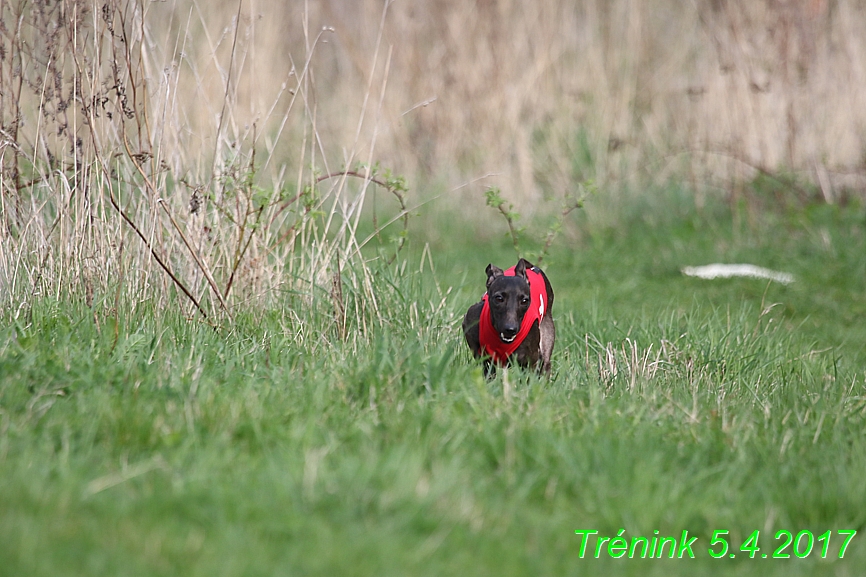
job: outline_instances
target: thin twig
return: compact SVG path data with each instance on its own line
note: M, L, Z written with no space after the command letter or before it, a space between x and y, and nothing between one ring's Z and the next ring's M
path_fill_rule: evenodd
M115 197L112 184L110 167L107 166L94 130L95 118L93 108L89 108L88 121L92 129L88 131L95 154L95 159L99 164L108 184L109 202L127 224L137 235L157 263L181 291L196 307L205 319L208 319L207 312L180 279L176 276L168 265L160 256L147 238L128 214L122 208ZM73 61L79 73L83 78L84 74L77 53L73 49L72 54ZM123 139L128 156L133 159L124 130ZM140 173L144 176L143 172L138 164L134 162ZM145 180L150 185L149 181L145 176Z

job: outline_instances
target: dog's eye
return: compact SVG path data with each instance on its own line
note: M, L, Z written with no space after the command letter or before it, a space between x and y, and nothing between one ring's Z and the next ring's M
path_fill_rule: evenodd
M530 298L526 297L522 297L520 303L521 301L521 305L528 305L530 302Z
M493 298L498 303L503 303L505 300L504 296L501 294L495 294Z

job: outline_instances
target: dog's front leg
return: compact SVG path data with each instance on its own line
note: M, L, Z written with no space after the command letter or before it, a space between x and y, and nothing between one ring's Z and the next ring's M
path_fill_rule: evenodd
M550 316L546 316L542 321L540 325L539 353L542 364L541 369L543 373L549 376L551 371L551 360L555 339L555 326L553 320Z
M481 312L483 308L483 301L473 305L468 309L463 321L462 326L465 339L475 358L481 357L480 331L479 326Z

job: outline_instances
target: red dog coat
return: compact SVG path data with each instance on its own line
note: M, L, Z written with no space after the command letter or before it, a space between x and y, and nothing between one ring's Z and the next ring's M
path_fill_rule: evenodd
M509 343L503 342L493 326L491 319L487 292L483 296L483 306L480 317L479 326L479 338L482 351L491 357L493 361L500 365L504 364L510 356L520 345L526 337L535 321L541 322L546 312L546 284L542 275L530 268L526 268L526 273L530 286L531 300L530 305L523 319L518 333L513 341ZM503 272L505 276L515 276L515 266Z

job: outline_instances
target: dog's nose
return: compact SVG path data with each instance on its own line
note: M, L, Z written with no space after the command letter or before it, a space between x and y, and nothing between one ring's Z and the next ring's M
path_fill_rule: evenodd
M514 340L519 331L519 327L504 327L500 334L500 338L505 342L510 342Z

